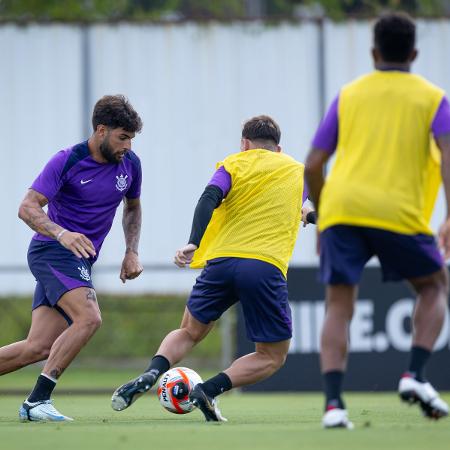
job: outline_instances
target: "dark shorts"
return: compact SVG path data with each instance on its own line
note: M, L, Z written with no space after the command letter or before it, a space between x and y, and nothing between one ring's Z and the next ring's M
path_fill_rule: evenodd
M289 339L292 335L291 314L288 298L287 281L279 269L273 265L256 259L236 258L229 257L210 260L196 281L187 304L190 313L200 322L207 324L218 319L230 306L239 301L242 306L246 326L247 336L252 342L277 342Z
M62 295L71 290L80 287L86 287L93 288L91 277L91 265L89 261L83 258L78 258L71 252L55 241L42 241L32 240L28 250L28 265L37 282L32 305L32 311L40 306L44 306L53 307L61 313L70 324L71 322L69 317L57 304Z
M380 262L384 281L395 281L420 277L429 275L438 271L443 267L443 260L433 236L421 234L413 235L407 235L374 228L344 225L337 225L326 229L320 236L320 277L322 282L326 284L345 284L354 285L359 283L364 266L372 256L376 255Z

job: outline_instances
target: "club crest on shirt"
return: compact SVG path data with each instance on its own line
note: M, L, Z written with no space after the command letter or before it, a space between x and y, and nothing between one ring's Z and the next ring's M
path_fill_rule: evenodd
M86 268L87 267L82 266L80 267L78 267L78 269L80 272L80 276L83 280L88 281L90 281L91 278L89 272Z
M127 181L128 175L125 175L125 177L122 173L120 176L116 176L117 181L116 182L116 189L121 192L125 190L127 187Z

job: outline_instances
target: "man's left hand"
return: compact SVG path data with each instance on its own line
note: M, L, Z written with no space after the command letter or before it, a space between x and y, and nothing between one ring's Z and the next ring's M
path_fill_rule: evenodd
M143 268L140 262L137 254L131 251L126 253L123 260L120 274L120 278L124 284L128 280L136 278L143 272Z
M174 262L178 267L182 268L191 263L193 258L194 252L198 249L197 245L190 243L177 250L174 258Z

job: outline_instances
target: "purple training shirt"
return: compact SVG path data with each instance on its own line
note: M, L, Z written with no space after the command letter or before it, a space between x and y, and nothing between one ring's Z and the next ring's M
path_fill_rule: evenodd
M84 234L93 242L97 254L97 258L104 240L111 228L117 208L125 196L131 199L140 197L142 175L140 161L134 152L128 152L118 164L110 163L102 164L97 162L90 156L87 141L72 147L58 152L47 164L30 187L45 196L48 200L48 215L51 220L67 230ZM52 242L52 238L36 233L32 239Z
M312 147L318 149L323 150L331 154L335 151L338 140L338 108L339 96L336 96L323 119L316 132L312 142ZM431 127L432 134L436 138L444 134L450 133L450 105L446 96L444 96L434 117Z

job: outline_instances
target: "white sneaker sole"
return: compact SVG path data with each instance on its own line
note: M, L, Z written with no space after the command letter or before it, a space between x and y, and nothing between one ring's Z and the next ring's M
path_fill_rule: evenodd
M113 410L117 411L121 411L127 408L127 404L123 398L121 396L113 394L112 398L111 399L111 406Z

